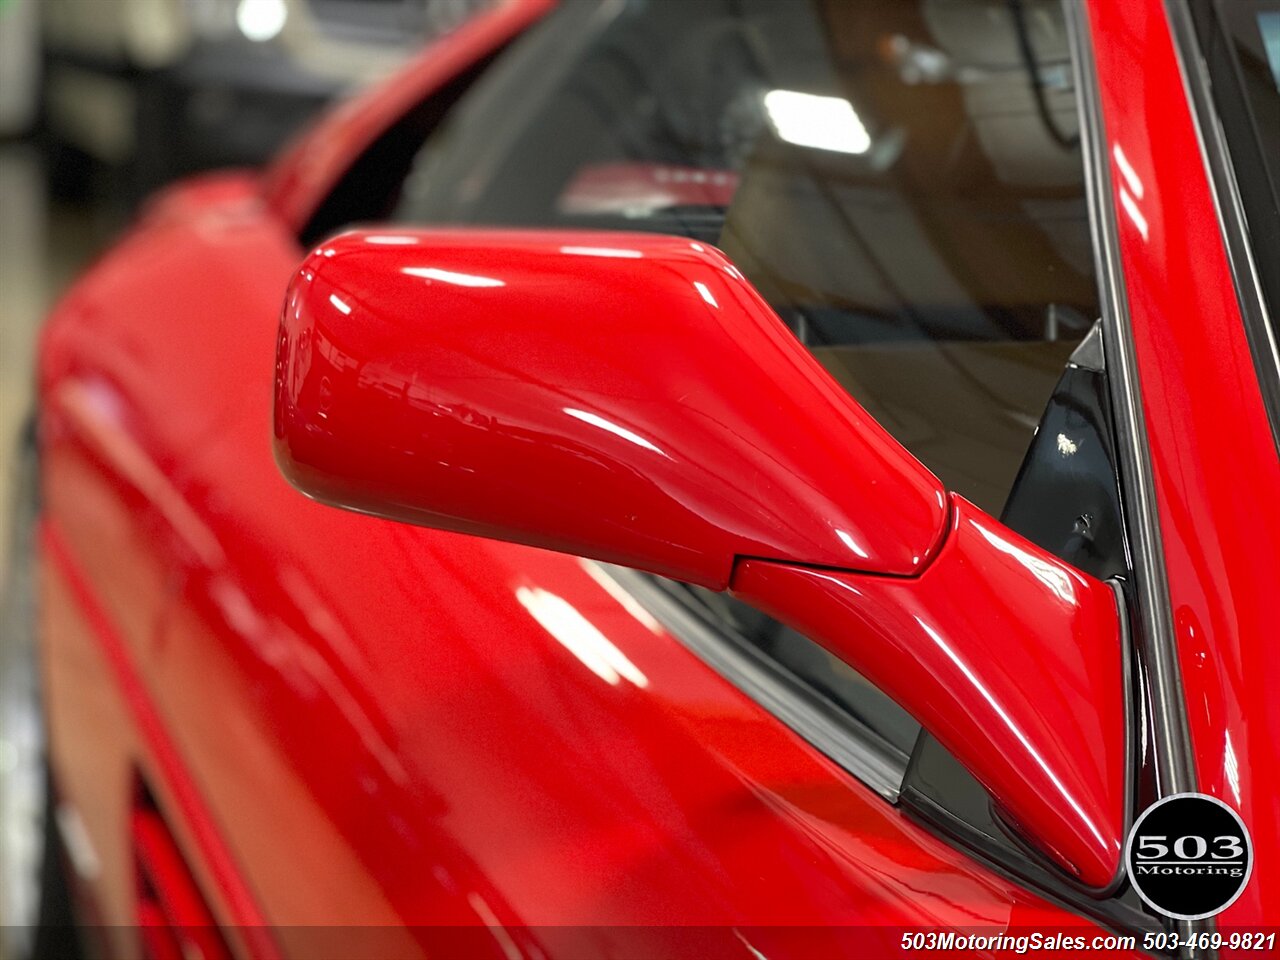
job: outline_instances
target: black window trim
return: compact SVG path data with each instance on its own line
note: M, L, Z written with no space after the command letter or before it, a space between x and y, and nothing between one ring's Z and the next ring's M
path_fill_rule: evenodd
M893 751L876 732L786 669L745 638L698 615L690 598L681 594L678 585L638 571L604 563L594 565L648 610L679 642L731 684L855 778L893 805L898 801L905 770Z
M1139 381L1135 346L1119 245L1106 136L1086 4L1064 0L1073 54L1088 202L1102 309L1103 346L1109 372L1108 381L1115 421L1125 525L1133 553L1134 633L1144 669L1158 798L1196 790L1198 785L1174 632L1162 535L1155 497L1154 473ZM1190 934L1214 929L1212 921L1174 921L1173 925L1184 941ZM1198 954L1210 958L1217 952L1209 950Z
M1138 640L1142 648L1153 708L1152 721L1160 795L1194 790L1196 782L1172 620L1162 536L1156 504L1154 474L1139 383L1136 352L1120 255L1104 125L1085 3L1064 2L1072 40L1081 124L1086 193L1088 197L1096 268L1101 295L1103 343L1116 430L1126 528L1131 543Z

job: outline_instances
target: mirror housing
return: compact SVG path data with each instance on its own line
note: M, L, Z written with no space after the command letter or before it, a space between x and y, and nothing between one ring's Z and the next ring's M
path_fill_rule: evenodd
M276 366L275 454L284 475L305 494L333 505L427 526L537 546L624 565L734 594L825 645L912 713L988 790L1008 820L1083 886L1101 891L1116 878L1127 811L1127 714L1122 630L1112 589L1065 564L952 494L836 384L723 253L688 239L642 234L524 231L390 230L346 233L314 250L294 277L283 310Z
M335 504L420 524L578 554L724 590L736 557L753 555L907 576L922 567L941 540L946 514L941 484L833 383L723 254L690 240L648 235L437 231L425 234L349 234L325 244L301 269L288 298L278 370L276 433L281 464L302 489Z

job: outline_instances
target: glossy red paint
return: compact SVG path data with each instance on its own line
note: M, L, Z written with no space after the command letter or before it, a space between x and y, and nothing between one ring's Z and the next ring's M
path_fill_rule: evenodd
M929 565L946 524L942 486L831 380L730 262L719 251L686 239L641 234L458 230L348 234L325 243L303 264L283 309L276 389L277 459L293 481L316 499L395 519L596 557L723 589L739 557L826 566L826 571L743 559L732 576L738 595L811 636L833 638L833 649L920 719L993 791L1006 810L1087 886L1106 888L1116 875L1125 814L1125 700L1120 633L1112 593L958 500L943 565ZM883 581L848 569L924 577ZM1077 722L1079 697L1098 708ZM1104 742L1089 765L1077 757Z
M764 955L896 954L902 926L1101 930L942 841L826 759L708 667L631 602L592 563L544 551L382 521L311 503L286 484L273 462L269 424L281 292L303 254L265 207L232 201L193 208L189 218L144 224L87 275L50 319L41 354L45 516L67 562L47 563L51 722L68 800L81 810L103 869L87 886L111 930L126 930L136 916L127 817L137 770L142 769L220 921L238 924L219 873L207 865L190 823L220 840L238 880L288 956L341 955L343 934L363 938L348 954L407 956ZM127 732L142 705L171 744ZM112 678L104 651L130 667L137 686Z
M224 757L209 793L235 835L252 839L254 882L274 903L273 916L304 923L399 922L430 926L404 934L424 952L456 935L438 924L482 925L487 914L500 919L524 952L686 956L704 934L670 925L893 924L931 916L941 922L1080 923L950 848L841 772L695 658L667 631L619 601L604 572L576 558L372 519L304 501L280 478L261 442L261 421L252 417L193 465L193 506L225 543L226 565L193 573L170 627L156 685L193 757ZM827 930L806 956L852 951L871 932ZM788 956L798 931L778 930L761 941L745 930L750 943L768 956ZM301 864L270 855L282 847L305 852ZM201 697L229 706L221 717L200 708ZM588 925L591 931L549 931L552 924ZM718 940L713 955L733 949Z
M1157 0L1111 0L1088 4L1105 116L1116 216L1150 442L1170 596L1199 787L1240 811L1257 848L1254 872L1240 899L1217 919L1220 926L1275 923L1280 887L1280 666L1273 647L1280 628L1275 586L1280 578L1280 462L1272 442L1206 174L1163 4Z
M138 217L141 221L153 226L164 222L181 223L217 210L223 216L234 215L247 209L256 209L262 205L261 190L261 178L255 171L232 169L201 174L160 190L145 202Z
M282 315L275 408L277 458L288 476L310 495L343 506L424 525L573 552L724 590L736 557L748 556L896 574L914 573L930 560L946 525L943 487L830 378L723 253L687 239L646 234L539 231L439 230L349 233L326 242L304 262L291 286Z
M131 824L131 834L137 867L140 933L144 944L144 960L165 960L189 957L204 960L231 960L230 952L202 895L197 887L183 856L166 825L155 809L148 804L140 803L135 807Z
M240 177L225 179L211 192L205 180L166 193L128 236L102 258L56 308L42 334L39 358L42 496L46 520L42 552L49 682L45 694L54 749L52 763L64 801L81 813L102 866L91 896L104 931L114 938L107 955L134 956L133 855L127 844L129 806L139 772L156 795L221 923L234 933L239 956L276 956L256 899L203 798L194 767L174 745L170 719L157 709L145 669L184 558L217 548L193 520L176 483L184 458L202 446L227 414L221 371L202 360L225 354L242 335L240 323L281 290L301 253L258 201L256 180ZM186 405L172 417L145 414L183 384L191 388ZM208 323L187 322L197 305L209 307ZM254 264L252 271L234 267L241 256Z
M1083 574L1010 531L967 501L953 495L952 530L937 557L918 578L893 578L748 560L736 567L731 588L735 595L817 640L901 704L982 782L1006 814L1086 887L1106 888L1116 879L1126 823L1127 729L1124 657L1112 588Z
M432 42L392 76L342 103L299 137L269 167L262 180L262 197L288 230L296 233L305 227L323 199L357 159L380 135L414 108L481 61L499 51L555 6L556 0L503 0L491 8L475 14L457 29Z
M256 902L224 842L137 673L130 653L55 529L47 523L41 526L41 550L45 563L45 597L77 615L108 672L122 717L112 726L136 739L124 761L128 768L114 770L117 789L129 796L117 810L128 810L130 846L124 849L95 836L93 846L113 852L117 859L107 864L121 881L135 872L137 859L152 851L165 862L155 863L156 881L183 900L183 904L169 904L166 916L176 919L178 927L207 925L215 920L234 931L241 956L271 960L280 956ZM168 833L162 851L151 827L144 838L137 835L136 771L144 769L149 787L159 792L184 825L186 860ZM115 910L103 911L103 925L117 927L115 934L125 938L137 922L138 911L116 891L107 900ZM82 705L68 703L66 708L52 704L54 735L78 739L86 734L85 723L74 716ZM190 901L199 894L187 876L189 862L199 866L208 888L216 891L219 917L212 917L203 901L193 908ZM79 779L75 768L62 770L54 765L66 799L84 807L82 791L67 789ZM58 752L59 758L74 754L86 746L93 750L94 737L84 737L89 742ZM134 945L108 944L112 954L129 955ZM84 659L84 652L62 651L61 659L73 662ZM218 953L202 952L196 955L216 960ZM139 840L147 844L147 850L139 849ZM58 633L73 633L64 627ZM91 891L101 899L102 891Z
M825 759L625 602L600 569L566 556L364 518L306 502L281 479L272 461L268 423L280 294L300 259L291 224L248 196L258 185L178 193L79 283L49 321L40 356L45 516L63 560L44 559L44 619L55 770L101 856L102 873L85 881L101 920L117 933L135 920L127 802L138 769L149 779L218 918L229 925L254 916L281 929L285 955L313 955L317 944L298 924L432 924L381 929L378 956L457 955L458 923L468 927L466 956L633 954L765 956L897 953L897 942L866 928L853 943L835 929L803 939L763 924L1084 927L1084 921L939 840ZM1202 784L1242 810L1259 849L1255 876L1225 923L1257 924L1276 895L1275 660L1263 649L1275 629L1266 594L1276 582L1275 486L1230 294L1158 2L1090 4L1109 126L1146 188L1138 199L1149 240L1118 206L1181 642ZM234 882L207 864L195 831L222 843ZM723 937L708 945L680 923L724 924ZM146 708L170 747L132 728ZM580 941L528 923L587 924ZM228 909L226 882L250 900L244 912ZM137 680L132 687L111 673L122 663ZM137 955L117 936L117 955Z

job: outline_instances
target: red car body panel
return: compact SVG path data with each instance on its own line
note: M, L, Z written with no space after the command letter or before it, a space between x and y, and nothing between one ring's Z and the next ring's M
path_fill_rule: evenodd
M1152 2L1088 4L1100 78L1120 242L1152 456L1171 603L1199 788L1238 809L1258 850L1252 878L1238 901L1217 919L1221 926L1259 924L1280 902L1280 696L1280 661L1273 651L1280 624L1275 592L1280 576L1280 468L1238 304L1214 204L1163 5ZM1132 171L1132 181L1122 168L1121 156Z
M255 181L242 176L198 180L157 200L142 223L90 271L85 283L63 300L44 332L40 359L43 496L47 499L43 573L42 634L46 639L46 695L54 767L61 791L83 815L99 862L94 911L111 939L111 955L135 956L132 880L135 866L125 831L139 774L158 796L220 921L255 946L250 956L272 957L271 941L254 933L265 921L191 775L190 761L174 746L168 717L158 710L143 668L183 566L169 566L173 554L205 556L217 547L206 537L174 482L184 458L206 440L220 418L218 372L191 361L190 352L201 347L206 355L231 349L239 334L233 322L201 325L222 347L198 343L200 334L183 327L191 296L180 293L181 277L201 277L213 303L209 317L239 317L273 296L270 274L240 277L232 261L247 251L259 268L276 259L286 280L297 255L295 242L265 217ZM184 381L208 398L176 418L153 418ZM249 221L270 228L245 231ZM169 545L158 551L157 535Z
M175 191L58 305L41 342L40 387L46 551L42 566L48 707L59 792L81 813L98 867L83 882L115 956L137 955L130 798L140 775L154 794L212 911L240 956L302 955L345 934L306 925L386 925L377 954L413 956L466 944L469 955L713 952L727 955L896 951L897 936L767 929L770 925L1055 928L1089 923L944 842L833 764L635 608L595 565L570 557L343 513L306 501L282 479L271 457L272 364L282 292L303 256L293 230L375 130L353 118L332 128L331 159L305 174L302 147L277 168L266 204L252 178L207 182ZM1223 922L1256 925L1276 895L1275 659L1266 657L1277 561L1276 465L1160 3L1098 2L1089 5L1109 129L1145 185L1146 238L1118 211L1201 786L1240 807L1258 851L1255 877ZM411 100L391 84L363 101L385 123Z

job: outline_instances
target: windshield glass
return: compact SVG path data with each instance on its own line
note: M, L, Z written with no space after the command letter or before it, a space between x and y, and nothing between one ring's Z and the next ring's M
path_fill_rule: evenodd
M1189 6L1208 74L1218 122L1225 137L1257 279L1265 307L1261 325L1265 332L1265 315L1269 315L1274 339L1280 336L1280 212L1280 0L1196 0ZM1264 339L1253 346L1260 356L1274 355L1274 346L1267 346ZM1280 436L1280 408L1270 412ZM1264 391L1269 377L1263 373Z
M399 221L647 230L684 235L720 245L841 384L952 489L999 515L1048 397L1074 345L1098 313L1066 29L1058 1L1009 3L1004 0L646 0L566 4L500 62L421 151L394 216Z
M1242 88L1250 122L1248 128L1227 131L1234 140L1232 147L1242 151L1257 148L1265 165L1272 209L1280 195L1280 0L1249 0L1245 2L1217 3L1216 8ZM1257 143L1247 142L1251 135Z

